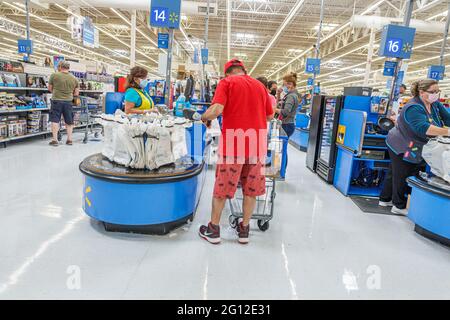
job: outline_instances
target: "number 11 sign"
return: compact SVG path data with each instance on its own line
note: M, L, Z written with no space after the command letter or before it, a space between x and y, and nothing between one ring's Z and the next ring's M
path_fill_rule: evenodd
M180 28L181 12L181 0L150 0L150 24L152 27L163 28L169 28L178 29Z

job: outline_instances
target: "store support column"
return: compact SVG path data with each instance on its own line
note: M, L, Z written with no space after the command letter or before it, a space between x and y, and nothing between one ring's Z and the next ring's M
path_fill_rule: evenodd
M131 46L130 53L130 69L134 67L135 66L136 56L136 14L137 16L136 10L133 10L131 16L131 41L130 48Z

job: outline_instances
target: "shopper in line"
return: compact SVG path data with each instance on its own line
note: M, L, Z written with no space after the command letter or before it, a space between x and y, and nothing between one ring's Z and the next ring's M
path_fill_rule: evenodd
M73 100L79 96L79 83L76 77L69 73L70 69L70 63L66 61L61 61L58 66L58 71L50 76L48 89L52 94L50 117L49 118L51 125L52 135L53 139L49 144L52 146L59 146L58 138L58 134L60 127L61 116L63 116L66 127L67 135L66 145L72 145L73 143L72 137L74 124L73 117Z
M277 95L278 107L275 112L280 115L279 116L282 122L282 127L289 139L294 133L296 128L295 125L296 116L299 105L299 94L297 90L297 73L290 73L283 78L283 87L278 90ZM284 92L284 96L285 97L281 98L281 93Z
M273 107L274 112L276 108L277 106L277 101L275 96L271 94L271 88L269 85L269 83L266 77L258 77L257 80L261 82L266 88L269 96L270 102Z
M266 189L264 171L265 158L267 154L267 121L273 118L273 109L265 87L261 83L247 75L244 64L236 58L226 63L224 70L227 77L219 82L212 105L201 118L205 122L216 119L219 115L223 115L222 126L222 134L219 149L219 161L217 167L212 207L211 222L206 226L201 226L199 232L200 237L214 244L220 243L220 219L227 199L233 198L240 182L244 195L243 206L243 221L239 222L236 229L239 243L245 244L249 242L249 224L256 205L256 198L265 194Z
M267 86L270 92L270 94L274 96L275 97L276 97L278 88L277 82L272 80L268 82Z
M399 94L400 92L400 96L404 96L407 95L406 90L407 92L407 88L405 84L402 84L400 87Z
M416 175L425 165L422 155L423 146L429 141L430 137L443 136L450 136L450 114L439 101L440 91L437 81L428 79L415 82L410 89L414 97L410 100L402 110L397 120L396 127L389 132L387 139L388 150L391 161L391 166L385 181L384 189L380 197L380 206L393 206L392 213L404 215L407 215L407 195L410 191L406 181L409 176Z
M142 67L136 66L130 70L130 74L128 75L126 84L125 103L125 113L130 114L143 114L149 112L156 112L153 101L149 94L146 90L148 83L147 77L148 75L148 71Z

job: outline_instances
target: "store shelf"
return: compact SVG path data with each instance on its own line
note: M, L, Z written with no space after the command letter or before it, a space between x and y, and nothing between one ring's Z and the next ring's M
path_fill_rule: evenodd
M22 113L26 112L43 111L48 111L51 109L47 108L33 108L33 109L15 110L7 110L9 111L4 110L0 110L0 114L9 114Z
M6 90L23 91L49 91L48 88L41 88L23 87L0 87L0 90Z
M0 143L4 143L6 142L19 140L28 138L33 137L40 136L44 135L49 134L52 132L50 131L45 131L43 132L36 133L32 134L29 134L21 136L12 137L1 140L0 139Z

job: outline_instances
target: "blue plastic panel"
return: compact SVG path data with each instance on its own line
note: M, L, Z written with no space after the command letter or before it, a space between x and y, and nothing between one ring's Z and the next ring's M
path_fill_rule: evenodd
M354 152L354 153L359 155L361 151L363 141L367 118L367 112L345 109L341 111L340 120L340 124L346 127L344 143L344 146L348 148Z
M450 240L450 199L447 197L441 196L426 190L413 185L411 185L412 191L409 211L408 218L411 219L414 223L427 230Z
M124 100L125 94L123 93L108 93L106 94L105 105L105 113L108 114L113 114L115 113L117 109L121 109Z

